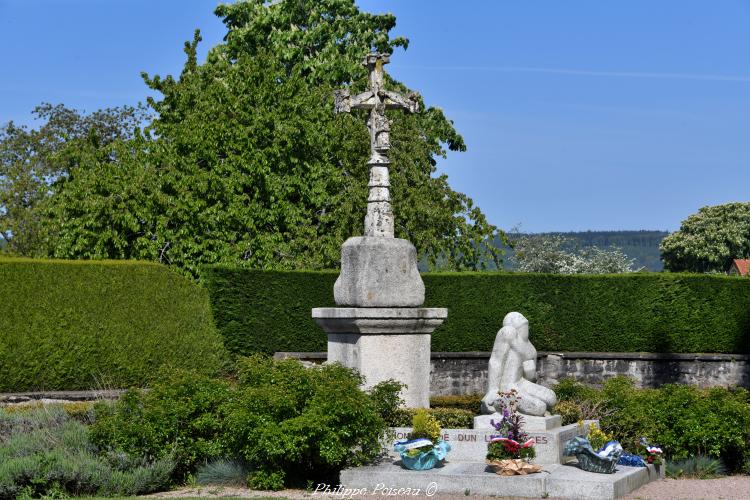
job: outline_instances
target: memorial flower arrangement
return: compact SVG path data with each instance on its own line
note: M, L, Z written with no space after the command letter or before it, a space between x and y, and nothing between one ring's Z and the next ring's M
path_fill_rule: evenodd
M603 431L596 423L591 422L585 435L578 436L566 443L565 455L575 455L578 460L580 468L591 472L608 473L614 473L617 465L636 467L646 467L649 463L658 466L663 463L661 448L650 444L645 437L641 438L636 455L624 450L619 442L613 439L611 435ZM579 425L584 428L583 422L579 421Z
M611 474L616 471L616 466L623 453L623 449L619 442L615 441L610 441L597 451L592 446L589 440L583 436L577 436L566 442L564 450L564 455L569 456L575 456L578 462L578 466L583 470L590 472Z
M488 464L498 475L522 475L541 471L541 466L529 463L535 456L534 439L529 439L528 435L523 431L523 417L517 410L518 402L520 398L515 390L499 393L499 399L495 405L500 415L498 420L490 420L497 433L492 435L488 447L486 458Z
M649 464L652 464L658 466L663 463L663 457L662 459L663 450L659 447L650 444L645 437L641 437L640 443L642 448L642 452L646 457L645 461Z
M581 469L590 472L613 474L617 465L632 465L629 463L623 461L630 461L631 457L640 458L625 452L619 442L613 439L613 436L602 430L596 422L590 422L587 428L583 420L578 422L581 434L565 443L564 454L568 456L575 456Z
M589 426L586 437L594 453L603 458L611 457L618 450L620 454L616 465L621 465L635 467L646 467L649 463L658 466L663 463L662 454L663 452L661 448L650 444L645 437L642 437L635 453L630 453L622 448L619 442L615 441L613 436L603 431L597 424L592 422ZM583 427L583 421L578 423Z
M427 470L433 468L444 460L451 448L450 444L440 439L441 433L440 425L435 418L424 409L419 409L413 417L411 439L397 441L394 446L395 451L399 453L402 464L405 468L413 470Z

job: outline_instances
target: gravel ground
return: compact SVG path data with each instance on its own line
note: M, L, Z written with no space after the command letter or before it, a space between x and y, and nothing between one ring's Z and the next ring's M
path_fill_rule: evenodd
M750 476L730 476L725 478L704 480L692 479L665 479L647 484L624 498L631 500L640 499L669 499L673 500L690 499L750 499Z
M750 499L750 476L732 476L724 478L707 480L687 479L666 479L650 483L624 498L630 500L673 499L671 500L694 499ZM196 488L184 488L168 492L159 493L149 496L161 498L200 497L210 498L231 497L247 498L272 497L282 499L286 498L296 500L322 498L333 499L343 498L339 496L314 494L304 490L285 490L278 492L256 491L243 488L211 486ZM509 500L513 497L501 497L450 495L438 493L430 497L422 496L436 500L447 500L457 498L470 498L474 500L496 500L505 499ZM378 498L388 498L383 496L377 495Z

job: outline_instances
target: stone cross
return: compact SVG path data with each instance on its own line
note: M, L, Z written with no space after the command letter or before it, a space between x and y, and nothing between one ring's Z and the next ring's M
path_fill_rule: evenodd
M389 62L389 54L371 53L364 57L363 65L369 69L369 89L352 97L348 89L334 90L335 113L350 112L352 108L370 110L367 126L370 132L371 154L368 164L370 168L368 206L365 221L365 236L394 237L394 221L390 202L389 185L389 166L388 151L390 147L390 122L385 114L385 109L401 109L411 113L418 112L418 94L411 93L405 97L396 92L385 90L384 85L383 65Z

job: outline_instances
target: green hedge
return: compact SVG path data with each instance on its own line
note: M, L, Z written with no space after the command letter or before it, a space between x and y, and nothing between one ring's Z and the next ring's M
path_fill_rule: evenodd
M182 367L190 367L207 374L219 372L227 357L221 339L213 323L206 291L193 282L158 264L126 261L53 261L2 258L0 262L0 392L39 390L65 390L137 386L147 384L155 375L159 366L167 364Z
M701 352L750 353L750 278L664 273L643 273L593 276L508 273L468 273L430 273L423 275L427 291L426 306L449 308L449 319L433 334L432 351L489 351L505 314L515 310L527 315L531 324L531 339L538 350L561 351L644 352ZM333 306L333 286L338 272L293 272L259 271L216 266L204 268L202 278L209 291L215 319L229 350L237 354L283 351L326 351L326 336L310 317L311 307Z

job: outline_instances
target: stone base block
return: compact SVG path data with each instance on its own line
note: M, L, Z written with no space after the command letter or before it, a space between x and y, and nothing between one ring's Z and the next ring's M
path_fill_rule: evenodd
M487 446L495 432L493 429L442 429L442 439L450 444L452 448L449 457L452 462L474 462L484 460L487 452ZM577 435L583 433L581 428L576 423L543 431L527 431L529 437L535 440L535 448L536 454L535 463L544 464L559 464L576 460L572 457L567 457L563 455L564 444ZM396 439L404 439L409 437L411 431L409 427L393 428L396 434ZM584 426L584 432L593 421L585 421ZM393 451L392 457L397 457Z
M356 307L418 307L424 303L425 288L417 267L417 259L415 247L408 241L403 239L382 237L352 237L345 241L341 249L341 272L334 286L334 298L337 305Z
M559 415L543 416L541 417L524 415L524 429L528 431L548 431L562 426L562 417ZM502 414L498 413L487 415L481 415L474 418L474 429L493 429L490 420L499 421Z
M651 481L660 478L653 467L619 467L614 474L599 474L582 471L575 465L544 465L541 473L522 476L503 477L491 472L484 462L452 462L451 451L448 456L449 461L443 467L425 471L412 471L402 468L399 461L387 461L378 465L348 469L341 472L341 483L344 488L356 488L360 490L359 495L402 496L415 494L430 495L488 495L508 497L592 499L615 499L626 495Z
M398 380L408 387L401 393L407 407L429 407L429 385L431 342L431 332L447 318L447 310L443 308L317 308L312 311L313 319L328 333L328 362L337 362L359 371L365 378L365 387L369 388L378 383L390 379Z

